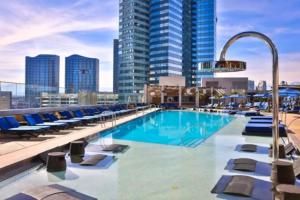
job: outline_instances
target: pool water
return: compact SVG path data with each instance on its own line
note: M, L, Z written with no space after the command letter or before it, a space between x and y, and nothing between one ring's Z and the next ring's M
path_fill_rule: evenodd
M100 133L100 137L141 142L152 143L190 147L196 147L201 143L232 121L234 117L226 115L181 111L161 111L159 112L155 112L118 126L112 129Z

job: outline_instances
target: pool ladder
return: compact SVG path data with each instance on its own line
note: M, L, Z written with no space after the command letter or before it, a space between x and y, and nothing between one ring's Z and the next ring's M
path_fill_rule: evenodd
M111 122L112 127L115 127L116 125L117 118L116 113L110 110L109 111L105 111L102 113L105 115L101 117L100 121L102 125L102 126L106 127L106 123L105 116L110 116Z

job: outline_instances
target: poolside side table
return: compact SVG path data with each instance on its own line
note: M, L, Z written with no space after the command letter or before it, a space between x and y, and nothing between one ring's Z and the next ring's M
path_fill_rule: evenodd
M70 143L70 155L73 156L84 156L85 152L84 141L81 141L77 140L79 141L74 141Z
M293 163L281 160L278 160L273 163L273 167L276 169L272 170L272 182L273 182L275 186L279 184L290 184L294 185L295 181L296 181L293 167Z
M300 198L300 187L294 186L296 185L284 184L279 184L276 188L276 189L279 194L279 200L299 200Z
M50 172L54 172L65 171L66 169L66 164L65 153L63 152L50 152L49 154L48 152L47 163L47 171Z

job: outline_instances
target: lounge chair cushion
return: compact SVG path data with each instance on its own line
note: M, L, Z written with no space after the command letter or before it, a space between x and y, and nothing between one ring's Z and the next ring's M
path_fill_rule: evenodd
M244 197L250 197L250 199L263 200L271 200L272 198L272 183L267 181L262 180L247 176L227 176L223 175L219 180L215 186L211 191L211 193L221 194L225 194Z
M251 119L251 120L247 122L249 123L260 123L271 124L274 122L272 120L264 119L258 120L260 119Z
M258 161L252 159L246 158L239 158L237 159L230 159L227 163L226 167L224 168L227 170L234 170L248 172L255 172L255 174L257 174L265 176L270 176L271 174L272 165L269 163Z
M112 144L108 146L106 146L101 150L106 151L110 151L114 153L118 153L123 152L128 148L130 147L128 145L116 144Z
M95 200L97 199L78 192L70 188L65 187L57 184L52 184L54 185L42 186L31 189L28 190L13 196L7 199L8 200L79 200L83 199L88 200Z
M243 135L247 135L264 136L272 136L272 129L271 124L257 123L248 123L245 128L245 132L244 130ZM286 137L286 131L284 125L280 124L279 125L279 133L280 137Z
M236 195L240 196L251 197L253 186L254 181L252 177L244 176L233 176L231 181L228 184L223 192L223 193L228 194Z
M250 152L256 152L257 150L257 145L251 144L245 144L241 145L241 151Z
M237 163L239 164L235 164L233 167L234 171L235 170L241 171L254 172L256 168L256 163L252 164L246 163Z
M88 159L81 162L80 165L91 166L97 165L100 161L104 160L107 156L108 155L96 154L98 155L94 155L89 158Z
M257 161L252 159L246 158L237 158L239 159L234 159L233 163L236 164L256 164Z

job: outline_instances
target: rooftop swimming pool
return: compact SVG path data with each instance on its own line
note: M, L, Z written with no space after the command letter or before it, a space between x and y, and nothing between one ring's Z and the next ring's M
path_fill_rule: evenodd
M227 115L182 111L162 111L158 112L155 112L118 126L114 128L101 133L101 137L140 142L152 143L190 147L195 147L232 121L234 117Z

